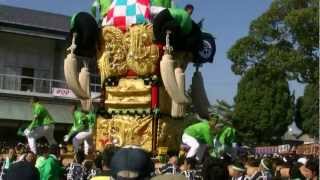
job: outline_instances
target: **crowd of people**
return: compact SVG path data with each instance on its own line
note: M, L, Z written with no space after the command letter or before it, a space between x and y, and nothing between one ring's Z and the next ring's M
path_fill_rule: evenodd
M72 139L74 158L70 161L65 161L66 147L57 145L53 135L54 121L49 113L37 98L32 98L32 107L34 119L22 133L28 141L28 146L20 143L14 148L9 148L1 162L1 180L61 180L98 180L109 179L124 180L167 179L208 180L243 180L248 179L252 180L293 179L318 179L319 166L317 157L287 156L259 157L237 152L236 143L236 131L232 124L220 119L215 115L211 115L209 119L192 124L185 129L181 138L181 148L179 152L169 151L166 155L154 156L137 145L128 145L120 148L113 144L109 144L103 152L92 152L92 131L95 121L95 114L91 112L84 112L76 106L73 108L74 124L64 139L65 143ZM48 140L48 145L38 145L36 140L44 136Z
M130 179L134 180L147 179L164 179L209 180L213 179L222 180L226 179L241 180L255 180L264 179L268 180L279 179L307 179L314 180L318 179L319 167L319 160L317 156L283 155L274 154L273 156L265 156L259 157L255 155L242 154L234 157L224 152L219 158L212 157L209 153L205 153L200 161L193 157L186 157L188 153L181 149L180 152L169 151L166 156L156 157L135 145L122 147L122 148L111 145L107 146L105 150L101 152L97 152L90 156L85 155L84 151L81 149L74 154L73 160L68 163L64 162L64 157L60 153L63 148L52 144L51 146L41 146L37 155L31 151L27 151L21 154L17 155L15 148L10 148L5 156L1 161L1 180L14 180L18 179L31 180L92 180L115 179Z

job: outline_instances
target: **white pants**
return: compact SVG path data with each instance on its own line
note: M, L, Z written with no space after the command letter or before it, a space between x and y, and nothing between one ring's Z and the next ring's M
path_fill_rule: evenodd
M195 156L200 146L200 143L193 137L185 133L182 136L182 142L190 147L190 148L187 154L186 158L190 158Z
M36 140L42 137L45 137L49 144L49 145L56 144L56 142L54 138L54 125L52 124L48 125L46 125L38 127L30 131L29 129L26 129L24 132L27 138L29 147L32 152L36 154L37 154L36 145Z
M72 141L75 153L76 152L78 152L80 148L82 143L84 142L84 151L87 156L89 152L89 151L92 146L93 142L92 141L92 130L87 130L89 131L83 131L78 133L74 136Z

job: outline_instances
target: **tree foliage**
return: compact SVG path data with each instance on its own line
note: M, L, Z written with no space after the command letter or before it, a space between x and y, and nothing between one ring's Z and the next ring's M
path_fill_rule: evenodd
M250 28L248 36L242 38L237 41L228 52L228 57L232 62L232 70L235 74L242 75L252 67L257 64L263 64L271 69L272 68L285 73L287 78L297 80L301 82L318 83L318 76L319 70L318 66L319 52L319 26L318 1L314 0L274 0L268 10L255 20L251 22Z
M237 130L242 141L249 144L262 143L269 144L274 137L280 137L287 131L287 126L291 123L293 116L293 108L292 98L290 94L289 87L284 73L269 70L263 66L259 65L256 65L245 72L243 77L238 84L238 91L235 99L235 103L233 115L233 123Z
M305 88L304 95L298 99L297 106L297 112L299 121L299 125L305 133L309 134L313 136L318 137L319 133L319 85L317 84L308 84Z
M217 113L223 120L228 121L232 121L233 106L229 104L229 103L224 100L218 100L215 102L217 103L212 106L213 111Z
M292 122L293 114L295 114L298 126L302 128L306 133L312 134L317 136L318 130L318 119L319 115L318 108L319 96L318 92L319 74L319 16L318 12L319 6L319 2L315 0L274 0L268 10L256 19L251 22L248 35L239 39L229 50L227 55L232 62L232 70L235 74L243 76L238 85L238 91L236 96L233 117L234 125L237 127L241 137L245 142L254 143L254 142L267 143L274 137L279 137L287 130L287 126ZM305 90L304 96L298 99L295 113L293 111L294 97L290 95L287 80L296 80L302 83L307 83Z

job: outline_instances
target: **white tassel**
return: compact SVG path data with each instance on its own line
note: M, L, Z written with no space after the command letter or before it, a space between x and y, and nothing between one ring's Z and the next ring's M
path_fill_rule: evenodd
M164 54L160 63L160 68L162 80L165 88L171 98L172 99L177 103L188 103L188 99L185 94L183 90L183 93L178 86L175 75L174 68L174 60L172 60L172 56L167 54Z
M91 97L90 88L90 74L88 70L86 63L85 66L81 68L81 70L79 74L79 82L82 90L84 90L88 97ZM82 109L86 111L90 111L92 104L92 103L91 99L82 100L81 98L80 102L81 100Z
M178 87L181 92L184 92L185 90L185 75L182 69L183 68L177 67L179 68L175 68L175 75ZM183 117L185 113L185 104L177 103L173 100L172 101L172 105L171 116L174 117Z
M68 54L64 61L64 72L66 81L68 88L70 88L77 97L81 99L86 99L90 98L86 92L82 89L78 80L77 65L77 61L75 56L73 53L69 53L71 54Z
M71 51L67 56L64 61L64 73L67 85L73 92L78 98L82 99L86 99L90 98L88 95L81 87L77 77L78 77L77 66L77 61L74 51L76 48L75 39L77 35L75 32L73 35L72 43L70 47L67 50Z
M169 43L169 38L170 32L167 32L166 38L166 42L165 53L162 58L160 62L160 71L162 80L165 88L172 100L173 100L177 103L188 103L188 99L185 94L183 90L183 92L181 92L177 84L177 82L175 76L174 67L175 69L175 63L171 54L172 48Z

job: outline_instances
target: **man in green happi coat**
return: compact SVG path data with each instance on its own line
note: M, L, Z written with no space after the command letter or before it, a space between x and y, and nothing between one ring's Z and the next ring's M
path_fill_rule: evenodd
M97 15L97 13L100 17L98 18L102 19L105 16L108 11L111 4L112 4L112 0L95 0L92 5L91 8L91 13L95 18Z
M233 145L236 141L236 130L232 126L225 124L223 124L221 125L222 129L215 137L213 141L213 150L211 154L211 155L215 157L219 157L224 153L226 153L230 155L233 155L234 152Z
M92 146L92 135L96 117L95 113L91 111L89 112L85 112L76 106L74 106L73 111L73 125L70 130L68 134L64 137L64 141L66 142L70 140L72 137L72 141L75 152L78 152L82 143L84 143L84 148L85 154L88 154Z
M37 164L36 167L38 169L40 176L40 180L60 180L63 174L63 168L59 160L58 161L59 153L59 148L57 145L53 145L49 147L49 155L48 153L47 157L40 157L42 158L41 163Z
M221 131L221 127L217 119L212 119L208 120L203 120L200 122L191 125L186 128L182 136L182 142L183 144L188 146L189 148L186 157L189 158L195 157L197 160L201 160L201 156L199 151L204 147L204 145L211 149L213 148L213 141L217 134Z
M182 138L182 143L190 147L186 157L189 158L194 157L199 160L198 157L199 153L198 151L202 145L207 145L209 148L212 156L216 157L220 157L224 153L228 153L231 155L233 150L232 146L235 141L235 133L236 133L235 129L226 123L220 120L217 115L212 116L209 120L204 120L201 122L191 125L185 129Z
M37 153L36 144L36 140L42 137L45 137L50 145L56 144L56 142L54 138L54 121L52 117L49 113L47 109L39 102L39 98L33 96L32 101L32 111L33 119L31 123L29 125L24 132L27 138L29 146L31 151L36 154Z

